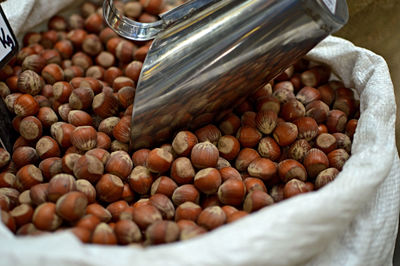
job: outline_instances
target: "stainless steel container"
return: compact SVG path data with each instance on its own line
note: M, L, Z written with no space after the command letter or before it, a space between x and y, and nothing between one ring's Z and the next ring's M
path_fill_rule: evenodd
M122 16L114 7L112 0L105 0L103 9L106 21L116 32L128 39L143 40L154 39L143 66L137 86L132 117L131 144L133 149L150 146L167 139L177 130L184 128L194 128L220 119L259 87L265 84L305 54L324 38L339 29L347 22L348 14L346 0L194 0L161 15L159 21L148 24L138 23Z

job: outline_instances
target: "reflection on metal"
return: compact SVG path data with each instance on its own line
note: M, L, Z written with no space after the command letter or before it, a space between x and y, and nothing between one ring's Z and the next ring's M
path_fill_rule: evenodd
M184 128L195 128L213 121L242 101L252 92L269 81L295 61L302 57L319 42L331 33L336 31L346 23L348 18L347 6L345 0L337 0L336 13L331 13L322 0L230 0L216 1L208 0L198 1L189 2L162 15L160 22L155 22L154 29L158 32L153 34L148 24L145 31L129 30L132 25L119 15L110 18L110 12L106 10L109 25L122 35L134 39L137 31L144 34L137 34L139 39L146 39L146 30L152 38L156 36L145 60L136 91L132 120L131 145L133 149L149 146L166 140L177 130ZM105 5L111 7L112 1L106 0ZM109 23L117 18L118 23Z

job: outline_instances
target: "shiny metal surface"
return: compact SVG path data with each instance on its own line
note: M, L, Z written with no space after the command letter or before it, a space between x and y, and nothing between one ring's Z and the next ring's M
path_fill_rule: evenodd
M137 87L132 118L131 145L133 149L149 146L166 140L177 130L184 128L194 128L220 119L252 92L269 81L295 61L302 57L320 41L346 23L348 17L346 0L337 0L335 14L331 13L322 0L224 0L215 1L204 8L171 23L158 33L145 60ZM175 9L167 13L172 15Z

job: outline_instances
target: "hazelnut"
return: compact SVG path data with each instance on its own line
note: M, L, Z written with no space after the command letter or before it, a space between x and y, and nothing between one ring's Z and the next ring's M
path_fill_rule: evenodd
M111 89L107 90L103 89L103 91L95 96L94 96L92 104L92 108L95 114L99 115L100 117L105 118L110 117L114 115L118 112L118 107L119 105L118 100L114 95ZM128 121L130 122L130 118Z
M195 171L190 160L191 159L189 159L185 157L180 157L176 159L172 162L170 174L171 172L171 178L179 184L185 184L193 182L194 177L195 175Z
M40 121L41 122L43 127L45 128L49 128L52 124L56 123L58 120L57 114L49 107L41 107L38 112L37 117Z
M269 137L265 137L260 140L258 146L258 151L261 156L265 158L267 158L273 161L275 161L279 158L281 154L281 150L279 146L273 138Z
M199 225L204 227L208 230L212 230L224 224L226 220L226 216L223 210L218 206L213 206L205 209L200 213L198 217L197 222Z
M346 125L347 121L347 117L345 113L339 110L333 109L328 114L327 120L326 121L326 125L328 129L329 133L342 132L344 132Z
M270 196L273 198L274 202L279 202L283 200L284 198L284 192L283 194L284 185L282 184L277 184L279 185L274 185L270 190Z
M200 168L215 167L218 161L219 156L219 152L216 146L211 143L207 141L204 142L198 143L193 147L193 148L191 152L191 160L193 164L196 168Z
M319 189L327 184L331 182L335 179L339 172L339 170L335 168L328 168L320 172L316 178L315 183L315 188L318 189Z
M344 164L348 159L349 158L349 154L343 149L337 149L332 151L327 155L329 162L329 167L332 167L337 169L340 171L341 171Z
M18 88L20 92L25 93L32 95L37 95L42 89L44 85L44 82L42 78L35 72L31 70L25 70L19 75L18 80Z
M241 125L241 121L239 117L233 114L230 114L220 122L219 127L221 131L224 135L236 135L237 132Z
M277 168L275 164L275 163L268 159L264 158L257 158L250 163L247 169L249 174L252 176L260 178L264 180L265 181L270 179L274 176L275 176L277 172Z
M335 98L335 93L333 89L329 84L325 84L325 85L320 86L317 88L320 93L321 97L321 101L322 101L329 106L332 104Z
M256 119L257 113L256 113L252 111L245 111L241 116L241 126L244 126L257 127L256 123ZM261 131L260 128L259 130Z
M20 135L27 140L35 140L41 137L43 129L42 124L39 119L33 116L28 116L24 118L23 118L20 123L19 130Z
M303 193L309 192L309 190L307 187L306 183L297 179L292 179L286 183L283 189L284 198L289 198L297 195Z
M356 119L352 119L348 121L345 128L345 132L347 136L349 136L350 139L352 139L356 131L357 126L358 122L358 120Z
M46 65L42 70L41 74L42 76L48 84L53 84L57 82L58 81L63 81L64 79L64 72L62 68L57 64L53 63Z
M242 178L240 174L235 168L228 166L229 167L224 167L220 169L219 168L219 172L221 176L221 181L224 182L229 179L231 178L239 180L242 180Z
M86 195L81 192L76 191L72 191L65 194L58 199L56 203L56 212L59 216L68 221L72 222L80 219L85 213L88 201Z
M215 145L217 145L218 141L221 136L221 131L215 126L211 124L209 124L195 131L195 133L199 142L203 142L208 141Z
M248 167L251 162L257 158L261 157L260 156L257 152L256 150L249 148L245 148L241 150L238 155L235 162L235 166L238 171L245 171Z
M262 134L255 128L247 126L244 126L240 128L239 129L236 136L240 143L242 147L246 147L251 148L256 146L262 137Z
M79 126L74 129L71 135L71 143L78 149L87 151L96 147L97 141L96 143L97 137L96 131L93 127L89 126Z
M192 202L188 201L181 204L177 207L175 215L175 221L184 220L189 220L196 221L198 217L202 210L202 208L198 205Z
M135 87L135 85L134 81L127 77L123 76L119 76L114 79L112 83L112 86L115 92L117 92L122 88L127 86L134 87Z
M157 193L153 195L149 198L151 205L152 205L158 209L164 219L166 219L171 220L175 215L175 209L173 204L171 200L166 196L162 194L158 193Z
M68 148L72 145L71 141L72 133L75 129L75 126L72 125L64 122L57 122L53 124L52 124L50 128L50 131L53 138L57 141L60 146L64 148Z
M26 204L22 204L16 207L11 211L9 213L13 218L17 226L17 227L21 227L21 226L31 222L34 210L33 209L30 205Z
M293 123L297 126L298 132L298 138L303 138L309 141L316 137L318 133L318 125L314 119L310 117L303 117L296 119Z
M97 146L96 144L97 149L110 149L111 145L111 138L106 134L102 132L97 132L97 136L96 140Z
M319 90L312 87L306 86L305 85L296 95L296 99L298 100L305 105L306 105L312 102L313 101L319 100L321 99L321 95Z
M323 151L320 150L315 148L311 148L305 155L303 164L307 171L309 177L314 178L323 170L327 168L328 168L329 164L328 158Z
M282 122L277 125L273 133L273 136L276 142L281 146L285 146L289 145L295 141L298 136L298 130L296 125L292 123L288 122Z
M177 240L178 240L180 234L180 230L178 226L175 222L169 221L157 221L149 226L146 230L146 241L150 243L151 244L160 244L173 242Z
M95 60L97 64L104 68L108 68L113 66L115 62L115 58L113 54L109 52L105 51L101 51L97 56ZM103 36L100 36L100 40L101 38Z
M221 156L222 157L228 160L231 160L235 159L238 154L240 150L240 144L238 140L233 136L229 135L225 135L225 136L220 137L218 143L218 149Z
M134 167L135 166L145 166L148 155L150 151L149 149L140 149L136 151L132 154L132 159Z
M49 201L55 202L63 195L71 191L75 191L76 189L76 185L74 176L67 174L65 174L61 173L63 174L58 174L53 177L49 182L49 184L47 190L47 197Z
M0 168L1 168L5 166L9 163L11 157L8 151L2 148L0 148Z
M115 51L115 55L118 60L123 63L128 63L132 61L134 52L137 49L135 45L131 42L126 40L121 40L116 47Z
M128 178L128 182L132 190L140 194L145 194L149 191L153 181L153 177L149 169L143 166L136 166L132 171L129 177Z
M146 164L147 168L152 172L157 173L162 173L168 171L170 168L173 158L172 154L165 150L160 148L156 148L152 150L151 150L147 157Z
M277 115L274 111L268 110L264 110L266 111L259 111L256 115L255 119L255 123L257 127L258 130L265 134L269 134L273 131L276 126L277 122Z
M123 116L114 127L112 132L115 139L123 143L129 143L130 139L130 133L131 121L131 117L129 116Z
M192 149L198 142L197 138L194 134L189 131L180 131L175 137L172 142L172 146L177 155L182 156L186 156L190 154L192 150Z
M85 179L92 183L96 183L102 176L104 172L104 168L103 164L97 157L89 155L83 155L76 161L73 168L73 172L76 178L79 179Z
M72 109L77 109L81 110L89 108L92 104L93 99L94 97L94 93L92 89L87 87L80 87L73 90L69 98L69 104Z
M112 217L112 221L117 221L120 219L121 215L129 206L127 202L123 200L119 200L109 204L106 209L110 212Z
M197 189L206 194L212 194L216 192L221 183L221 176L218 170L214 168L206 168L201 170L195 175L194 180L194 184Z
M62 159L58 157L52 157L45 159L39 163L39 168L42 172L42 174L45 180L49 180L54 176L58 174L63 172L62 167Z
M272 93L272 97L276 98L280 103L284 104L290 101L291 101L295 100L295 96L293 90L292 90L285 88L279 88L273 91L275 92Z
M68 114L68 122L73 125L77 127L80 126L92 126L93 124L93 118L87 112L80 110L71 110Z
M99 198L100 199L106 202L113 202L121 198L123 190L123 183L121 179L117 176L110 174L104 174L97 183L96 186L96 191Z
M127 87L123 87L117 92L119 103L123 106L121 107L126 108L130 105L134 103L135 92L135 88L130 86L125 86Z
M243 201L246 192L246 188L242 180L241 180L230 178L220 185L218 189L218 198L221 203L229 205L236 206L240 205Z
M94 203L96 200L96 191L94 186L88 181L84 179L80 179L76 181L76 190L82 193L86 196L88 203Z
M132 218L134 222L138 225L140 229L144 230L150 225L157 221L161 221L162 220L162 216L160 212L159 212L157 208L151 205L143 205L135 208L134 209L132 213Z
M296 140L293 144L291 144L289 149L288 152L288 157L291 159L298 160L296 161L302 162L306 154L311 148L311 146L307 140L303 139L298 139L300 140ZM318 137L317 140L316 142L318 142Z
M258 100L256 109L259 111L265 111L269 110L274 112L278 114L280 111L280 109L281 105L279 100L274 97L270 96L259 100Z
M1 210L0 216L1 214L1 220L3 224L7 227L8 227L9 230L14 233L16 232L16 224L14 219L7 211Z
M132 243L138 242L141 240L142 236L141 232L138 226L131 220L119 220L115 225L114 231L117 238L119 244L124 245L126 245Z
M89 243L90 241L91 235L91 231L88 230L88 229L80 227L74 227L69 231L72 233L83 243Z
M30 164L28 164L19 169L17 173L16 174L16 181L18 185L19 183L24 190L29 189L33 186L42 182L43 178L41 170L34 165Z
M98 127L98 131L106 133L108 136L112 136L113 134L113 130L116 125L117 125L120 120L120 118L118 117L109 117L101 121Z
M82 155L75 153L68 153L70 154L65 154L62 159L62 169L65 173L69 174L73 174L73 169L76 162Z
M268 192L267 191L266 187L264 183L261 179L252 177L248 177L242 182L244 182L246 189L246 191L250 192L256 190L260 190L266 192Z
M231 223L235 221L241 219L239 218L243 218L243 217L248 215L248 212L244 211L237 211L237 212L230 214L232 215L227 216L227 220L226 221L227 223Z
M104 81L108 83L109 84L113 84L113 81L117 78L123 75L123 74L122 70L116 67L112 66L107 69L106 70L104 74ZM113 37L110 41L113 39L114 39ZM119 39L118 37L117 39Z
M287 183L290 180L295 178L304 181L307 179L307 174L306 170L303 165L295 160L291 159L287 159L280 162L279 162L278 166L278 170L279 176L283 182Z
M266 206L268 206L274 203L273 198L265 192L260 190L255 190L248 193L244 201L243 208L244 211L249 213L252 212L256 211Z
M79 67L84 71L86 71L89 67L93 65L93 61L92 60L89 56L82 52L78 52L74 54L71 59L72 60L72 64Z
M310 102L306 106L306 114L304 114L308 117L314 118L314 120L318 123L322 123L327 119L329 111L329 106L323 102L319 100L318 100Z
M337 145L337 141L334 135L327 133L322 133L318 135L315 141L315 146L322 151L327 154L333 150L336 149ZM343 134L341 133L334 133L337 134Z
M102 222L107 222L111 220L112 216L110 212L98 203L91 203L93 204L89 204L86 209L86 214L88 214L92 215L96 217Z
M123 180L125 180L131 172L133 167L133 163L128 153L124 151L116 151L112 153L111 154L105 166L105 171L108 173L116 175L119 177Z
M143 62L138 61L135 60L133 61L127 65L124 71L125 76L126 76L131 79L135 82L137 82L139 78L141 71Z
M40 138L36 144L36 149L37 153L42 160L52 157L56 157L60 156L61 151L56 141L52 138L48 136L42 136L44 137Z
M39 105L38 103L32 95L28 94L22 94L15 100L14 105L14 113L18 116L28 116L35 115L39 110Z
M170 178L166 176L161 176L154 181L151 186L151 195L158 193L166 195L168 197L172 197L174 190L178 187L176 183Z
M38 184L31 187L30 192L30 197L33 204L38 205L39 205L47 201L48 189L48 183L40 183L42 184Z
M218 160L216 167L219 170L225 167L229 167L231 166L230 162L225 159L226 158L219 157Z
M32 221L36 228L40 230L50 231L54 231L55 230L61 225L62 221L62 220L56 213L56 204L55 204L51 202L47 202L40 204L35 210L33 216Z
M0 187L14 187L16 184L16 176L14 174L7 172L1 172L0 175Z
M352 152L351 151L351 147L352 143L350 137L345 134L337 132L332 134L333 135L335 139L337 144L337 148L343 149L348 153ZM328 153L331 151L327 152Z
M187 201L189 201L193 202L197 204L199 203L199 196L200 198L199 192L194 185L190 184L184 184L175 189L172 196L172 200L175 205L178 206L183 203Z
M107 224L102 222L103 223L98 224L95 229L92 235L92 243L96 244L109 245L113 245L117 244L117 238L112 228Z
M283 119L289 122L291 122L297 119L298 118L305 116L305 107L300 101L293 99L285 103L281 106L280 115Z

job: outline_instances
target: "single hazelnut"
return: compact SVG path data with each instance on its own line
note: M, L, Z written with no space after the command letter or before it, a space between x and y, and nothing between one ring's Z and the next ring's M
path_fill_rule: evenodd
M118 117L108 117L101 121L98 127L98 131L106 133L109 136L113 136L113 130L120 120L120 118Z
M218 143L218 149L221 157L222 157L228 160L232 160L235 159L238 154L240 150L240 144L238 140L233 136L229 135L225 135L221 137L220 136Z
M239 180L242 180L242 178L239 172L235 168L228 166L226 167L222 167L224 168L219 169L219 172L221 176L221 181L224 182L229 179L231 178Z
M241 180L230 178L220 185L218 189L218 198L221 203L229 205L236 206L240 205L243 201L246 192L246 188L242 180Z
M62 159L58 157L52 157L45 159L39 163L39 168L42 172L42 174L44 178L44 180L48 181L49 180L54 176L63 172L62 167Z
M239 141L242 147L244 147L251 148L256 146L262 137L262 134L255 128L247 126L242 126L237 132L236 137Z
M117 176L110 174L104 174L97 183L96 186L96 192L99 198L100 199L106 202L113 202L121 198L123 190L123 183L121 179Z
M94 186L88 181L84 179L80 179L76 181L76 190L82 193L86 196L88 203L94 203L96 200L96 190Z
M78 149L87 151L96 147L97 141L96 143L97 137L96 131L93 127L89 126L79 126L74 129L71 135L71 143Z
M14 105L14 113L18 116L28 116L35 115L39 110L39 105L38 103L32 95L28 94L22 94L15 100Z
M76 185L74 176L67 174L62 173L54 176L49 182L49 184L47 190L47 196L48 200L52 202L56 202L61 196L71 191L75 191L76 189Z
M89 108L92 104L93 99L94 97L94 93L92 89L87 87L80 87L73 90L69 98L69 104L71 108L77 110L75 109L81 110Z
M10 153L6 150L2 148L0 148L0 168L1 168L7 165L9 162L11 158Z
M351 140L349 136L343 133L342 133L337 132L332 134L336 140L337 146L337 148L343 149L348 153L350 154L351 150L351 146L352 144ZM327 152L328 153L331 151Z
M86 214L88 214L92 215L96 217L102 222L107 222L111 220L112 216L110 212L105 208L101 205L97 203L91 203L93 204L89 204L86 209Z
M296 125L292 123L288 122L283 122L278 124L273 132L273 136L276 142L281 146L285 146L289 145L295 141L298 136L298 130Z
M129 116L123 116L114 127L112 132L115 139L123 143L129 143L130 139L130 133L131 121L131 117Z
M293 144L291 144L289 149L288 152L288 157L291 159L298 160L296 161L302 162L306 154L311 148L311 146L307 140L303 139L298 139L300 140L296 140ZM316 142L318 142L318 137L317 140Z
M62 158L62 169L65 173L69 174L73 174L73 169L76 162L82 155L75 153L68 153L70 154L65 154Z
M242 182L244 182L246 189L246 191L250 192L256 190L260 190L266 192L268 192L267 191L266 187L264 183L261 179L253 177L248 177Z
M11 232L15 233L16 231L16 224L14 219L10 214L9 212L3 210L2 209L0 214L1 216L1 221Z
M157 173L163 173L169 170L173 160L173 158L172 154L165 150L160 148L156 148L152 150L151 150L147 157L146 164L147 168L152 172Z
M151 204L158 209L164 219L171 220L175 215L175 208L171 200L166 196L160 193L156 193L149 198Z
M287 183L289 180L294 179L298 179L304 182L307 178L307 174L306 170L302 164L295 160L291 159L287 159L280 162L279 162L278 166L278 170L279 176L283 182Z
M171 178L179 184L185 184L193 182L194 177L195 175L195 171L190 160L191 159L189 159L185 157L180 157L176 159L172 162L170 174L171 172Z
M166 176L161 176L155 180L151 185L151 195L158 193L166 195L168 197L172 197L174 190L178 187L176 183L170 178Z
M103 223L98 224L95 229L92 235L92 240L91 240L93 244L109 245L113 245L117 244L117 238L112 228L107 224L102 222Z
M315 183L315 189L319 189L327 184L331 182L335 179L339 172L339 170L335 168L328 168L320 172L316 178Z
M41 122L43 127L45 128L49 128L52 124L56 123L58 120L57 114L49 107L41 107L38 112L37 117L40 121Z
M31 70L25 70L19 75L18 80L18 88L20 92L29 94L34 96L35 95L39 94L42 89L44 85L44 82L42 78L35 72Z
M31 187L30 192L30 197L33 204L38 205L39 205L47 201L48 189L48 183L40 183L42 184L38 184Z
M276 175L277 171L277 167L274 162L273 163L270 159L262 158L257 158L250 163L247 169L248 173L252 176L260 178L265 181L270 179Z
M227 223L231 223L244 217L248 215L249 213L245 211L238 211L231 214L232 215L227 216L227 220L226 221Z
M219 156L219 152L217 147L211 143L207 141L204 142L198 143L193 147L193 148L191 152L191 160L193 164L196 168L200 168L215 167L218 161Z
M241 125L241 121L239 117L233 114L230 114L220 122L219 127L223 135L236 135L237 132Z
M105 171L108 173L116 175L119 177L123 180L125 180L131 172L133 167L133 163L128 153L124 151L116 151L112 153L111 154L105 166Z
M309 190L307 186L304 182L297 179L292 179L286 183L283 189L284 198L288 198L304 193L309 192Z
M198 205L192 202L188 201L181 204L177 207L175 215L175 221L184 220L189 220L196 221L198 217L202 210L202 208Z
M131 220L119 220L115 225L114 231L117 238L119 244L124 245L126 245L132 243L138 242L142 239L142 235L140 230L138 226Z
M21 120L19 128L19 132L22 137L28 140L35 140L41 137L42 135L43 129L42 124L39 119L33 116L27 116Z
M175 137L172 142L172 146L177 155L182 156L186 156L190 154L192 150L192 149L198 142L196 135L195 135L189 131L180 131Z
M352 139L356 131L357 126L358 122L358 120L356 119L352 119L348 121L346 125L345 132L347 136L349 136L350 139Z
M243 210L248 213L256 211L266 206L268 206L274 203L273 199L270 195L263 191L259 190L256 190L249 192L246 197L243 204Z
M274 97L270 96L266 97L257 101L256 109L259 111L265 111L269 110L279 114L281 105L279 100Z
M157 208L151 205L144 205L134 208L134 209L132 213L133 214L132 218L134 222L138 225L140 229L144 230L150 225L157 221L161 221L162 220L162 216L160 212L159 212Z
M149 149L140 149L136 151L132 154L132 159L134 167L135 166L145 166L148 155L150 151Z
M226 222L226 216L223 210L218 206L214 206L204 209L199 215L197 221L198 225L205 227L208 230L212 230L222 225Z
M21 226L31 222L34 210L33 209L30 205L26 204L22 204L16 207L11 211L8 213L14 218L15 224L16 222L17 227L21 227Z
M62 221L61 217L58 216L56 212L56 204L51 202L47 202L40 204L35 210L33 216L32 221L36 228L40 230L50 231L54 231L55 230L61 225Z
M300 101L293 99L285 103L281 106L280 115L283 119L289 122L291 122L297 119L298 118L305 116L305 107Z
M65 220L70 221L70 222L79 220L85 213L88 201L86 195L81 192L76 191L72 191L65 194L58 199L56 203L56 213Z
M319 86L317 89L319 90L321 97L321 101L322 101L329 106L332 104L335 98L335 93L333 89L329 84L324 84L326 85Z
M249 148L245 148L241 150L238 155L235 162L235 166L238 171L245 171L248 167L251 162L257 158L261 157L260 156L256 150Z
M143 195L144 194L148 193L152 185L153 181L153 177L149 169L144 166L136 166L132 171L128 178L128 182L130 186L130 187L133 191Z
M316 148L312 148L305 155L303 164L307 171L309 177L314 178L323 170L329 167L329 163L328 158L323 151L320 150Z
M184 184L175 189L172 196L172 200L175 205L178 206L183 203L187 201L190 201L195 203L198 204L200 195L199 192L194 185L190 184Z
M328 114L327 120L326 121L326 125L328 129L329 133L344 132L346 125L347 121L347 117L345 113L339 110L333 109Z
M216 192L221 183L221 176L218 170L214 168L206 168L197 172L194 178L194 184L197 189L206 194L212 194Z
M16 174L16 183L21 185L21 186L24 190L29 189L33 186L38 184L42 182L43 180L43 176L41 170L34 165L32 164L28 164L19 169L17 173Z
M327 133L322 133L318 135L315 141L315 146L326 154L327 154L333 150L336 149L337 145L337 141L334 135ZM334 133L337 134L343 134L341 133Z
M349 156L349 154L343 149L337 149L332 151L327 155L329 162L329 167L332 167L337 169L340 171L342 170L344 163L348 160Z

